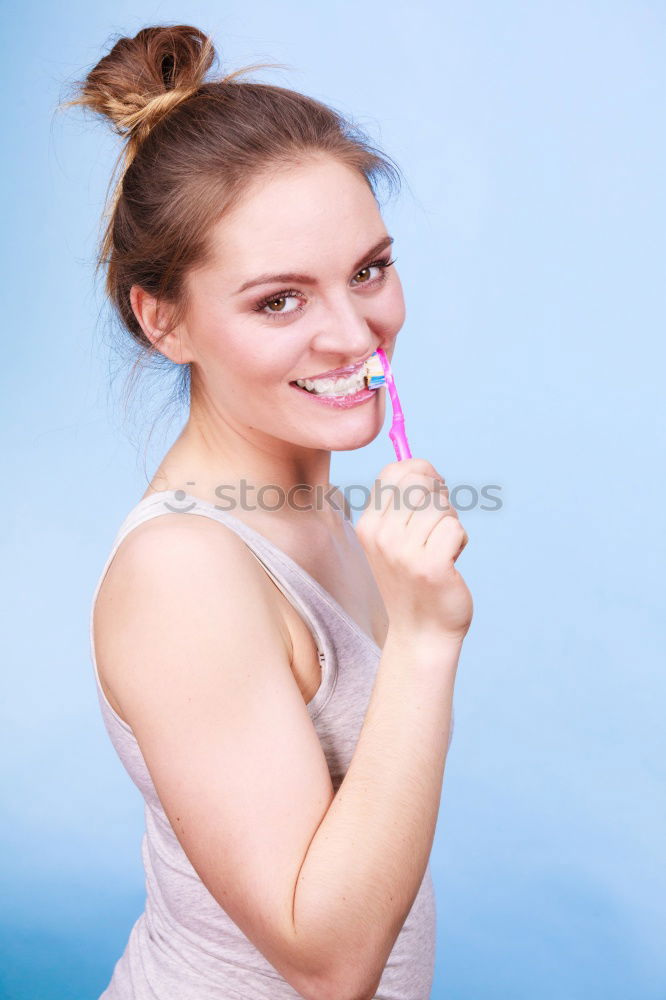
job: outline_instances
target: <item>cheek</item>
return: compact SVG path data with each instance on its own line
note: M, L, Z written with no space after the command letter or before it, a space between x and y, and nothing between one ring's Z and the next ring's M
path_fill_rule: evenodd
M395 335L400 329L404 323L406 315L406 308L401 284L397 278L386 288L376 315L376 320L381 327L385 335Z
M304 344L292 335L290 339L285 331L266 329L258 331L242 327L234 333L227 331L227 335L217 348L218 363L224 373L224 377L247 387L267 386L284 382L294 370L303 354Z
M224 382L234 381L240 378L251 380L255 372L262 378L265 368L270 365L265 348L260 340L247 325L243 318L220 308L215 309L215 303L211 302L209 308L200 310L198 318L197 335L200 363L207 373Z

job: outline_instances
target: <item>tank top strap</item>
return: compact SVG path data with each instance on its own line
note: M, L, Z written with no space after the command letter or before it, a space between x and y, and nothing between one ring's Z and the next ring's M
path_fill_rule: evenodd
M90 618L90 634L92 646L93 630L92 626L94 605L103 580L114 556L120 545L130 532L139 525L157 516L174 515L206 516L226 525L240 537L280 590L304 620L315 641L321 666L322 677L320 685L314 696L306 705L311 716L317 715L332 695L338 671L336 648L336 635L345 625L327 599L324 591L297 563L265 537L229 513L179 490L168 490L152 494L144 498L130 510L118 530L94 592Z

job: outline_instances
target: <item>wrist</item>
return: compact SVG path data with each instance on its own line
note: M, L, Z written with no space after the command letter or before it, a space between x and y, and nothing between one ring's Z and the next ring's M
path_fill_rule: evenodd
M426 630L417 626L409 628L405 626L393 625L389 622L386 638L385 649L387 644L401 647L413 659L440 664L445 661L457 664L465 636L451 634L441 630Z

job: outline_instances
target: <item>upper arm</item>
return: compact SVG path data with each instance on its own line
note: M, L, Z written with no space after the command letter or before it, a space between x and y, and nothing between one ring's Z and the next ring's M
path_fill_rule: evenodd
M166 815L189 860L211 894L243 932L290 984L307 995L314 982L326 983L325 954L303 953L293 930L293 903L298 874L310 843L334 796L328 765L290 666L288 638L270 588L274 585L241 539L225 526L206 518L173 518L171 514L137 527L122 543L107 572L106 607L113 606L112 625L104 628L105 676L137 740Z

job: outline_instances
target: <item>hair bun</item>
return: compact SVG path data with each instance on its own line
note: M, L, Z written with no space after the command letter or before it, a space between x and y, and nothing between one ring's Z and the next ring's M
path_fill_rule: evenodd
M216 56L211 38L195 27L179 24L175 26L155 26L142 29L133 37L121 37L106 56L96 64L79 87L79 97L67 104L82 104L110 119L116 132L142 140L160 119L174 107L199 89Z

